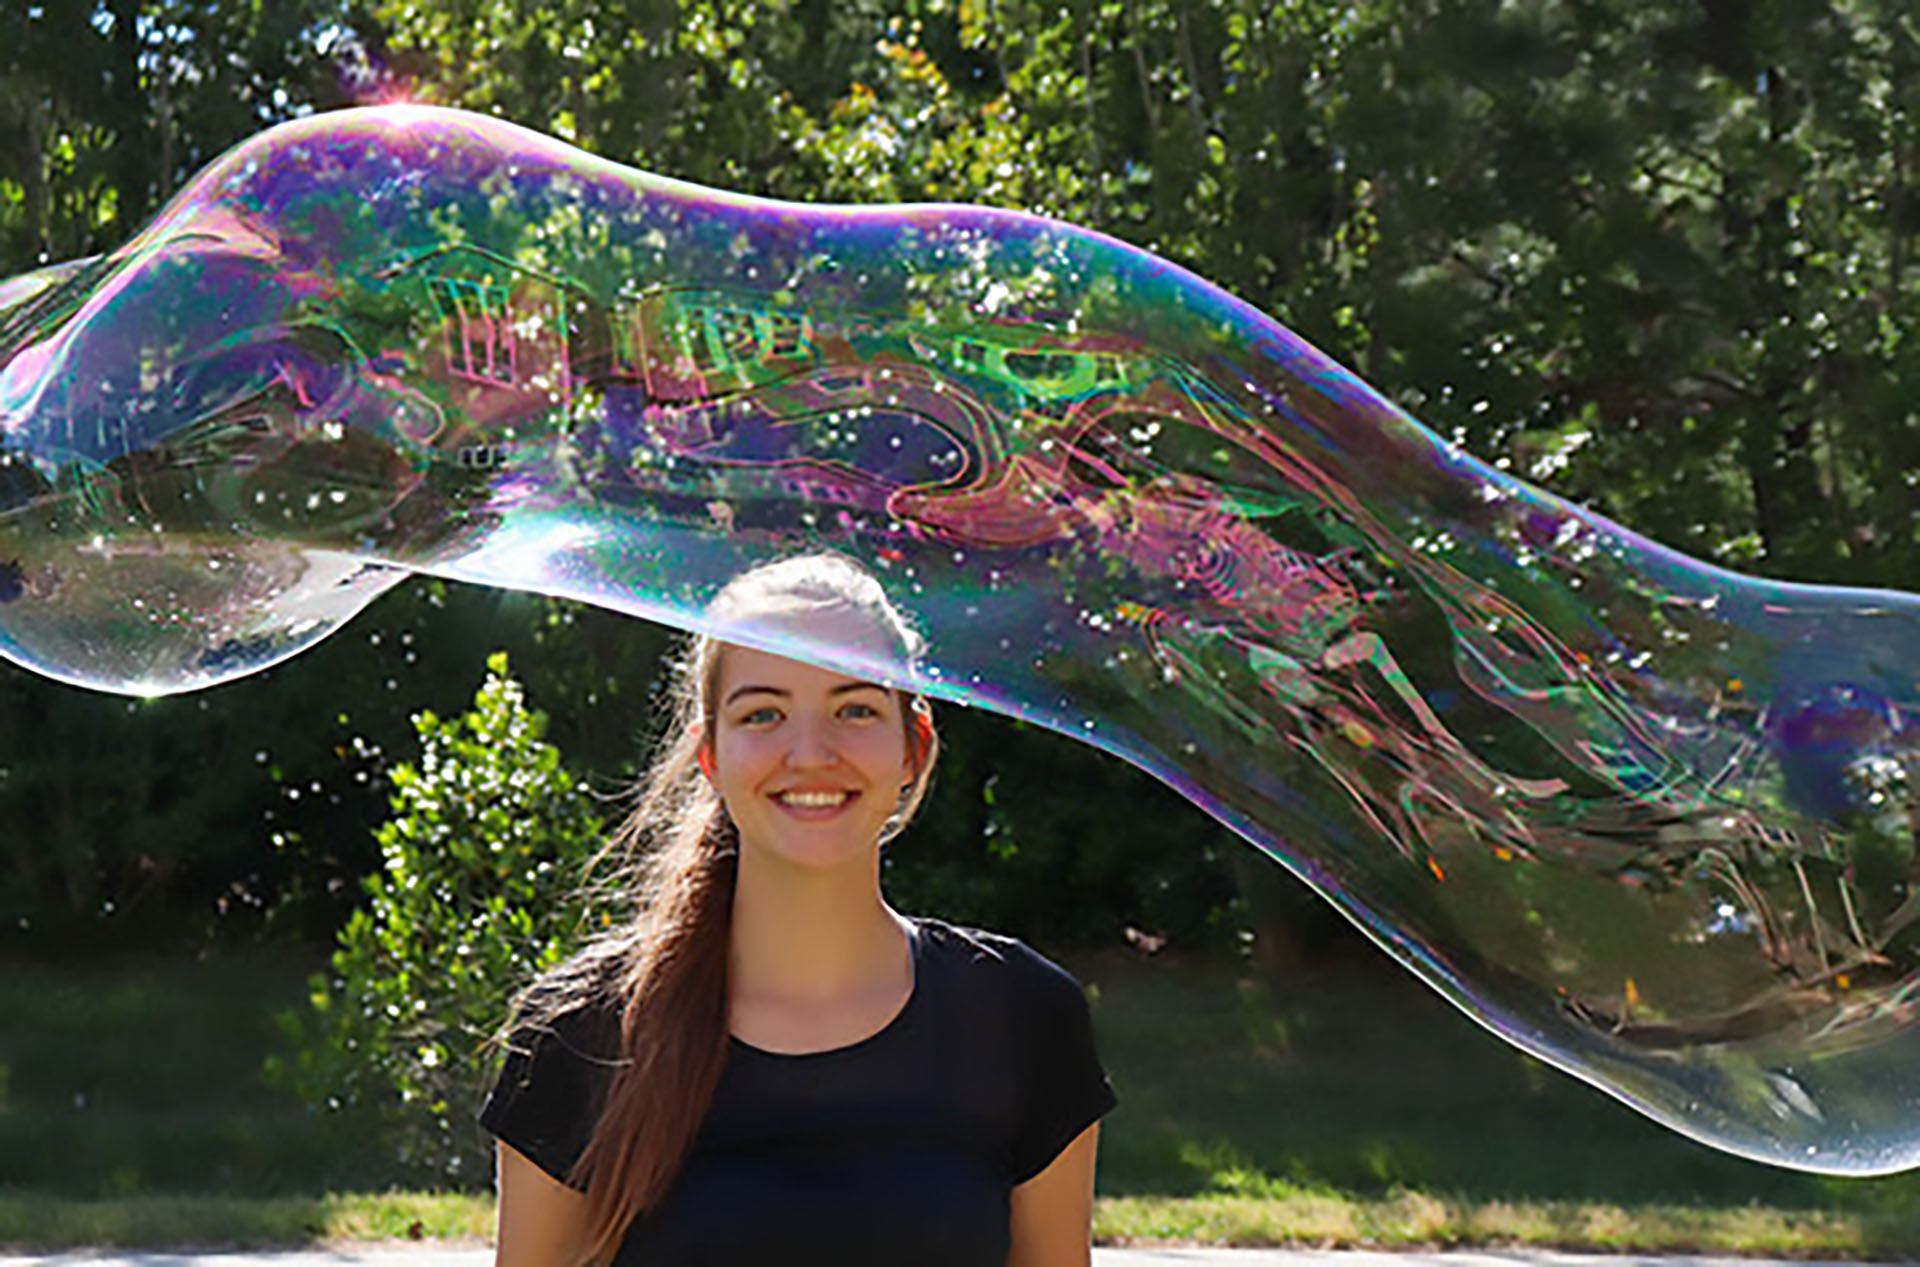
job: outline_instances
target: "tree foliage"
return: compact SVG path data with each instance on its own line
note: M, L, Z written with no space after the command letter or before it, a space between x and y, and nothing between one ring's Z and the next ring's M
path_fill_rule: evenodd
M16 3L0 8L0 255L12 273L37 262L78 257L114 246L140 224L195 171L230 145L262 127L342 98L337 78L347 6L337 0L276 0L275 4L179 0L94 0L90 2Z
M376 832L382 868L363 880L366 904L354 910L338 936L329 974L312 979L311 1013L288 1012L279 1019L294 1054L271 1064L269 1073L316 1108L374 1114L400 1151L400 1168L413 1177L442 1181L485 1176L487 1149L469 1120L474 1091L484 1084L491 1040L508 1018L508 983L526 983L576 949L587 925L582 873L601 843L601 822L588 787L564 764L559 749L544 740L547 718L530 708L503 655L496 654L467 714L445 721L426 711L414 718L420 755L389 770L391 816Z
M1920 26L1901 0L1341 0L550 0L87 0L0 13L0 272L121 241L201 160L271 119L364 97L408 96L496 112L645 168L748 192L817 201L970 200L1064 216L1158 251L1264 308L1352 367L1447 439L1697 557L1772 576L1912 588L1920 462L1914 237L1920 225ZM335 755L341 698L360 729L400 738L407 705L448 700L479 653L450 611L390 598L355 627L368 637L275 675L320 674L324 685L229 688L204 703L78 704L64 689L0 677L0 754L0 893L9 920L121 921L173 891L200 910L239 884L269 909L298 896L332 918L324 883L260 863L261 835L326 820L327 883L355 870L368 764ZM895 855L892 884L940 904L1109 937L1128 922L1195 937L1234 919L1222 837L1133 772L1040 735L954 718L937 813ZM622 637L620 621L528 604L484 616L553 707L570 753L609 776L633 765L658 635ZM1044 887L1071 881L1101 893L1104 915L1068 918ZM182 777L181 747L226 753L220 779ZM60 754L82 745L113 759L64 767ZM422 662L399 664L399 631L416 633ZM281 778L249 781L255 750Z

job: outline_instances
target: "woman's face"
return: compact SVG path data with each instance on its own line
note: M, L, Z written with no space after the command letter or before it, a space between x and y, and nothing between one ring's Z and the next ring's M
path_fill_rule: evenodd
M901 697L888 688L766 652L728 645L719 652L713 733L706 740L711 778L741 835L742 849L815 869L870 862L880 834L915 774L906 739Z

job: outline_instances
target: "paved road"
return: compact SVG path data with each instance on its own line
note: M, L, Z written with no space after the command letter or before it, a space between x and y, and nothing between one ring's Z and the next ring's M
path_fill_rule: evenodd
M1628 1267L1640 1263L1664 1267L1867 1267L1871 1265L1693 1256L1634 1256L1515 1251L1484 1251L1437 1253L1385 1253L1357 1251L1158 1249L1095 1249L1094 1267ZM0 1267L491 1267L491 1250L400 1247L252 1254L176 1252L75 1252L38 1256L0 1257Z

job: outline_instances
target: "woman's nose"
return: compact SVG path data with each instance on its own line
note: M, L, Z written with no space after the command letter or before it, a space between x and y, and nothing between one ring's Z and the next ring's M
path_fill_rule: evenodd
M838 755L823 725L803 721L791 729L792 740L786 755L787 764L799 767L806 767L832 764L838 759Z

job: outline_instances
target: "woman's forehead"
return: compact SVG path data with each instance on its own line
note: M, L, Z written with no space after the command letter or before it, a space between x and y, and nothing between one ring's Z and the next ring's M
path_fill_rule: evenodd
M731 653L753 651L770 659L787 659L775 652L758 651L756 647L777 646L784 651L800 651L819 660L847 664L855 668L853 676L865 680L898 675L890 670L905 670L909 653L900 631L874 612L848 603L794 603L783 607L759 610L749 617L742 612L713 631L722 652L722 668Z
M883 690L887 688L870 680L754 648L723 643L719 649L717 682L722 700L744 687L761 686L788 692L834 692L862 686Z

